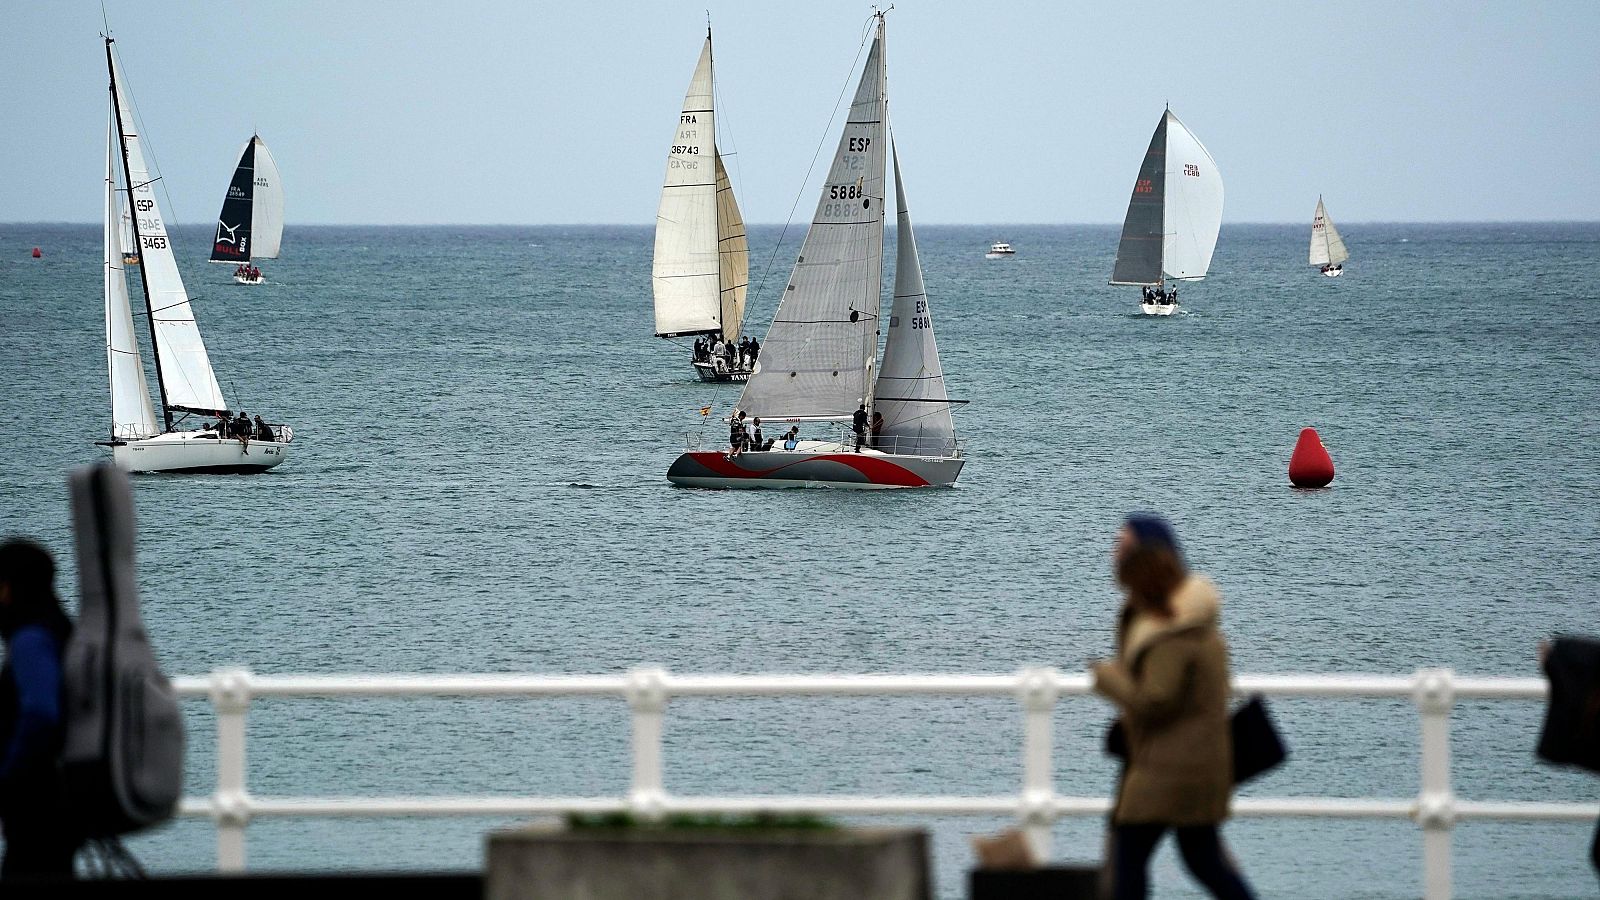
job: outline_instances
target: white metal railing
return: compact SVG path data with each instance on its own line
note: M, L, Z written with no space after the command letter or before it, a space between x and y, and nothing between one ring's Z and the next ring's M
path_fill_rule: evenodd
M1061 817L1105 815L1110 806L1108 798L1057 795L1052 772L1054 708L1061 697L1090 694L1089 676L1033 667L1013 675L673 675L662 669L639 669L627 674L588 676L494 675L258 675L242 669L217 670L208 676L174 678L179 695L208 698L216 715L217 788L209 797L184 799L180 815L211 818L217 826L218 870L234 873L245 869L245 832L254 816L482 816L628 812L647 820L675 813L732 814L764 812L851 815L1014 815L1042 857L1048 857L1052 825ZM255 698L374 696L535 697L616 696L625 699L631 710L632 780L625 797L512 797L450 796L368 798L254 797L246 786L246 717ZM1022 786L1018 794L994 796L674 796L663 790L662 725L669 697L880 695L1011 696L1018 700L1024 720ZM1413 798L1298 797L1236 799L1233 812L1246 817L1410 818L1422 828L1425 899L1442 900L1451 896L1451 839L1453 824L1462 819L1593 821L1600 812L1598 804L1460 799L1451 788L1450 714L1457 699L1541 700L1547 685L1539 678L1463 677L1444 669L1422 669L1410 675L1248 675L1235 678L1235 693L1308 698L1410 698L1420 719L1420 789Z

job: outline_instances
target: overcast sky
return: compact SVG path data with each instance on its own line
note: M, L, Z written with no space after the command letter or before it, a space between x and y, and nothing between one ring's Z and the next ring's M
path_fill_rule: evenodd
M1226 183L1225 221L1307 222L1320 192L1336 221L1600 220L1600 2L1509 3L957 2L902 0L890 15L887 55L891 114L914 214L920 223L1120 223L1142 153L1167 102L1214 155ZM105 2L131 90L180 222L213 220L244 141L258 129L281 166L289 223L653 223L670 138L704 32L707 0L616 0L604 3L455 2ZM820 140L830 155L840 124L824 130L858 52L870 5L842 0L747 2L713 5L720 139L748 222L785 221ZM99 221L107 92L98 3L9 3L0 17L0 221ZM816 202L814 176L798 217Z

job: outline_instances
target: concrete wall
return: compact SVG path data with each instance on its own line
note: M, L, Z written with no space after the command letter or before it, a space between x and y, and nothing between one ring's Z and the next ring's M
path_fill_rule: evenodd
M893 829L783 830L748 832L705 829L661 829L577 830L538 827L492 834L488 840L486 883L487 900L927 900L931 897L927 834L919 830Z

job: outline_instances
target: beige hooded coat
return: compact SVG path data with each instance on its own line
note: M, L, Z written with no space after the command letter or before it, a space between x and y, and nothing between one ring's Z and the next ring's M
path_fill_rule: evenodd
M1220 597L1214 585L1202 576L1191 576L1172 594L1172 616L1166 619L1124 611L1118 635L1118 658L1094 668L1094 688L1119 706L1128 744L1128 759L1112 815L1114 824L1160 823L1175 826L1217 824L1227 817L1233 779L1230 723L1228 651L1218 629Z

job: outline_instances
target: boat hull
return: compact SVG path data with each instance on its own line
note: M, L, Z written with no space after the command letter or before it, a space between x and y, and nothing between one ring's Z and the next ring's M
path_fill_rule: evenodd
M243 285L259 285L264 283L265 279L263 275L252 278L237 275L233 276L235 283Z
M1178 310L1178 304L1145 303L1147 304L1141 304L1141 312L1146 315L1163 316L1171 316Z
M926 457L837 449L828 451L802 450L751 451L729 458L723 451L692 451L681 454L669 468L666 478L676 486L725 489L760 488L824 487L848 489L879 489L951 486L956 480L966 460L961 457Z
M697 361L691 364L701 381L711 383L747 382L751 376L752 372L748 370L734 369L718 369L710 363Z
M1341 276L1343 272L1342 268L1323 271L1320 273L1326 277L1332 278Z
M263 472L281 464L287 457L288 443L252 440L246 446L232 438L201 437L209 432L173 432L148 439L114 443L112 447L114 462L125 470L137 473L170 472L236 474Z

